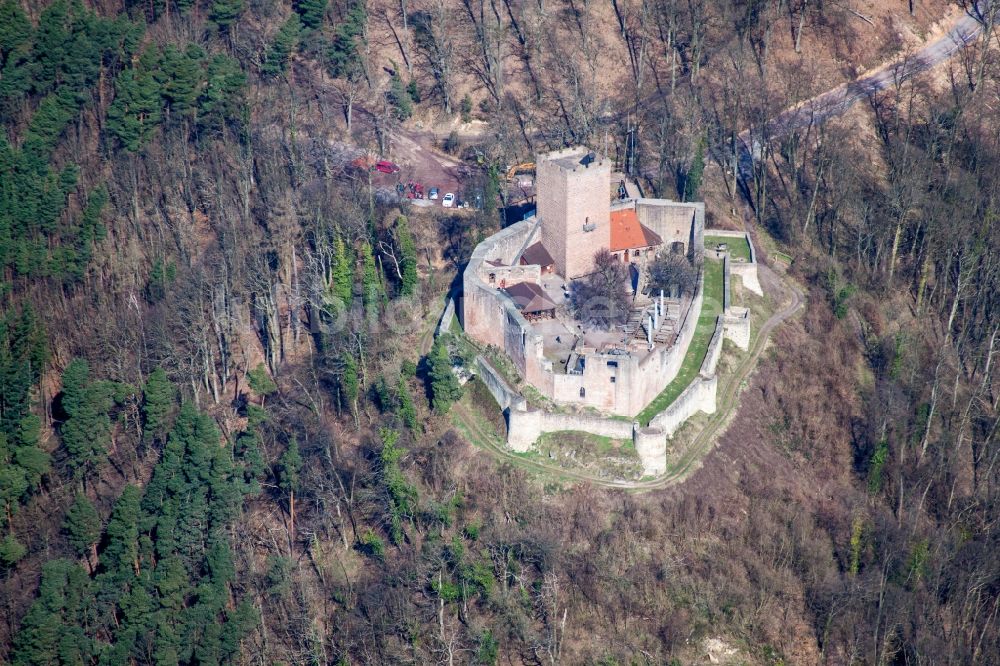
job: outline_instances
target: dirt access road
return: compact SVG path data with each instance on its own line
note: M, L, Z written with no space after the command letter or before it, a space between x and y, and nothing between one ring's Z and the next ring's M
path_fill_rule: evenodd
M746 183L752 179L753 153L759 152L759 141L781 137L793 131L844 113L848 109L860 100L868 97L874 93L894 86L945 61L976 39L982 31L982 27L976 17L966 13L943 35L929 42L914 53L901 58L875 71L786 109L771 119L759 134L751 139L750 130L745 130L738 135L741 141L739 161L740 175Z

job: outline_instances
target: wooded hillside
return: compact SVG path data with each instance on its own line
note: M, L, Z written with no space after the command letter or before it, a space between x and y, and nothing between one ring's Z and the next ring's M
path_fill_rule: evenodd
M1000 296L1000 147L995 12L930 2L552 0L161 0L0 2L0 662L16 664L705 663L710 649L735 663L1000 663L999 388L996 378ZM795 258L787 272L809 292L804 316L779 328L720 445L684 485L642 496L536 478L473 447L452 427L449 411L462 394L450 367L469 360L431 332L471 248L507 220L502 173L539 150L589 143L632 171L655 196L706 200L710 225L750 225L765 265L778 248ZM901 78L847 112L774 137L768 119L937 35L964 10L975 14L985 35L928 72ZM426 209L398 199L391 180L368 167L381 157L405 161L416 146L432 165L451 161L461 191L482 194L482 210ZM739 181L739 134L760 139L751 174ZM503 428L494 406L467 387L484 423Z

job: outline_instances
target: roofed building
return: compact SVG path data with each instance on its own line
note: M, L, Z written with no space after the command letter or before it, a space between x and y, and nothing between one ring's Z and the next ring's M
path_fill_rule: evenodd
M540 286L534 283L522 282L506 287L504 290L511 298L523 316L529 320L541 318L550 318L555 316L556 305L548 296Z
M551 255L546 249L540 240L527 248L522 254L520 262L521 265L539 265L543 274L550 274L554 272L555 268L555 261Z
M610 242L609 249L614 256L621 260L628 262L653 252L663 244L662 238L655 232L644 225L640 222L635 208L626 208L611 211L610 218Z

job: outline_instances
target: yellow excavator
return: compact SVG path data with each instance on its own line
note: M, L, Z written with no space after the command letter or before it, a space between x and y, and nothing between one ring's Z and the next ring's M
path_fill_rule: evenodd
M515 176L521 173L529 173L534 174L535 168L535 162L526 162L513 165L507 171L506 177L508 181L513 180Z

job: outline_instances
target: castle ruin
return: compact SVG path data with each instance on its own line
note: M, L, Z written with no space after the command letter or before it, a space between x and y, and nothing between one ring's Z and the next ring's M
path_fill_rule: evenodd
M700 268L704 255L704 203L658 199L613 197L612 162L580 146L537 156L537 213L500 231L477 246L464 272L461 321L467 335L482 345L494 347L508 359L524 381L559 408L557 414L528 409L523 398L496 395L508 412L508 445L524 451L541 433L561 429L626 432L634 439L647 474L665 471L665 439L674 430L653 422L643 429L631 421L676 377L695 332L704 297L703 274L694 293L650 293L645 284L647 264L662 252L680 253ZM628 266L632 277L632 303L627 323L606 330L577 320L568 304L574 281L593 273L595 252L605 248ZM714 411L715 391L712 383L710 399L689 400L692 410Z

